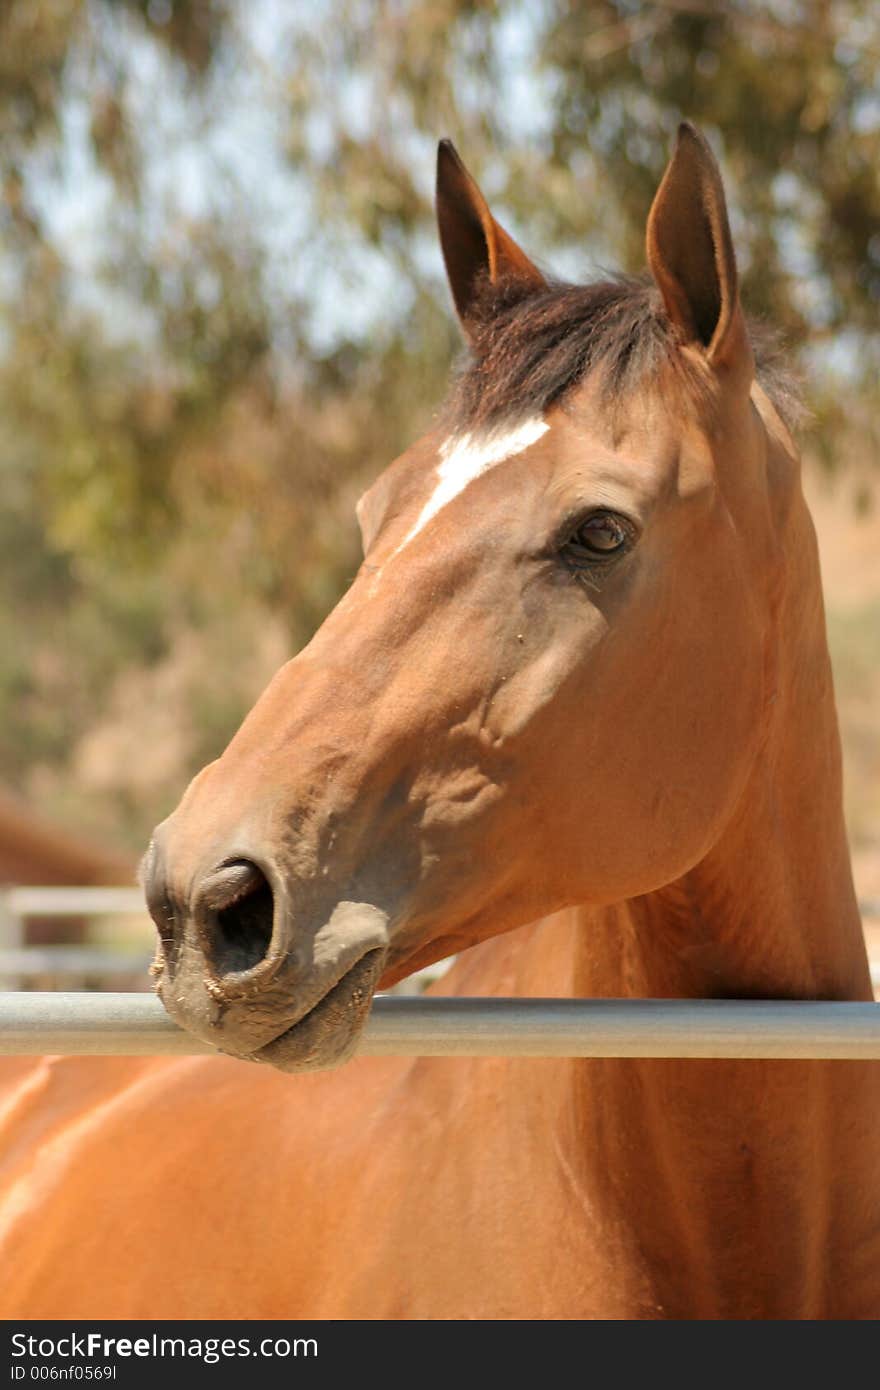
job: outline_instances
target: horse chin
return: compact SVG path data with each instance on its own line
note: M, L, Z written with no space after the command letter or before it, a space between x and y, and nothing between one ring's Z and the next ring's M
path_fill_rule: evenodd
M477 938L473 935L461 933L452 933L431 940L424 944L407 947L389 948L384 966L384 970L378 984L380 990L388 990L411 975L440 961L445 960L474 944Z
M349 1060L355 1051L371 1008L372 1000L384 967L387 951L381 947L367 952L307 1014L269 1043L248 1055L247 1060L267 1063L282 1071L296 1072L334 1068Z

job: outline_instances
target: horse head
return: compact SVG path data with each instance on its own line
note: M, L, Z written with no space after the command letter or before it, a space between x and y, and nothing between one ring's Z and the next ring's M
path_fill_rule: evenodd
M774 692L773 614L780 569L777 502L797 472L787 427L765 388L744 317L720 173L703 136L684 124L646 222L649 277L574 287L548 280L498 223L450 144L439 146L437 219L449 282L471 354L434 429L391 464L358 504L366 558L350 589L308 645L276 675L220 758L196 776L175 812L157 829L143 866L144 889L159 932L159 992L173 1019L226 1052L291 1070L339 1063L355 1049L374 991L437 959L575 903L608 905L674 882L708 853L739 802L761 748L763 714Z

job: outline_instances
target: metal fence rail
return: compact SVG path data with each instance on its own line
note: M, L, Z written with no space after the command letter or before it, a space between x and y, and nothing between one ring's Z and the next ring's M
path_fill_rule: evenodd
M112 914L146 916L147 912L143 890L134 886L24 886L0 887L0 899L6 912L13 917Z
M880 1004L840 1002L429 998L377 997L360 1046L361 1054L415 1056L640 1057L880 1060ZM210 1054L213 1049L175 1027L155 996L132 994L0 993L0 1054L178 1055Z

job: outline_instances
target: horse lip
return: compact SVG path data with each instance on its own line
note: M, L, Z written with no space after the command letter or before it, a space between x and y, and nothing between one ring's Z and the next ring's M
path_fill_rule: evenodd
M273 1046L292 1033L304 1023L313 1018L316 1012L329 1001L331 996L349 981L351 976L361 968L369 957L376 955L381 948L370 948L339 976L307 1010L267 1043L256 1050L258 1054ZM356 991L359 986L355 983Z
M300 1040L310 1027L320 1024L322 1014L332 1013L334 1006L352 1015L354 1025L366 1020L386 955L386 947L371 947L331 985L308 1010L269 1041L247 1055L245 1060L274 1063L289 1060L272 1054L285 1052L284 1043L294 1044ZM360 1032L360 1027L351 1027L343 1040L344 1048L332 1050L345 1055L332 1055L331 1061L344 1060L349 1055ZM322 1064L318 1054L323 1049L310 1048L307 1040L303 1058L292 1058L304 1066ZM325 1039L321 1037L316 1041L322 1045Z

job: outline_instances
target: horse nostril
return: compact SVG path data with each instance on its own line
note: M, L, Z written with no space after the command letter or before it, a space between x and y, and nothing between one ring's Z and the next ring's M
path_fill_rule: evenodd
M241 859L227 862L209 876L201 886L200 898L201 904L213 911L222 911L230 908L247 896L268 886L265 877L260 869L248 860Z
M271 887L262 871L248 860L236 860L226 864L212 874L202 885L199 901L199 922L209 963L215 975L222 976L250 971L265 959L272 937L274 910L274 900Z

